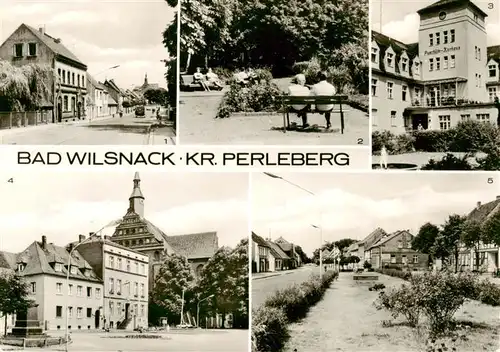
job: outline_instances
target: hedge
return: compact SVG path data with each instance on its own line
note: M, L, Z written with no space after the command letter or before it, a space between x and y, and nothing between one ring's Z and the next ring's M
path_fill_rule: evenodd
M282 350L290 336L288 326L291 323L296 322L305 317L310 308L321 300L325 292L330 286L333 281L338 277L338 272L326 272L321 281L318 275L313 275L311 278L300 284L294 284L284 289L277 291L265 301L263 305L253 311L252 318L252 352L276 352Z

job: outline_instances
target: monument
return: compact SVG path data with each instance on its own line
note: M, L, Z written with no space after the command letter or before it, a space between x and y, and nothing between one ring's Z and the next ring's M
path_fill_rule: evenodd
M44 328L40 327L40 323L38 319L38 303L30 307L26 310L17 312L15 326L12 330L11 334L13 337L24 338L47 336L43 333L43 329Z

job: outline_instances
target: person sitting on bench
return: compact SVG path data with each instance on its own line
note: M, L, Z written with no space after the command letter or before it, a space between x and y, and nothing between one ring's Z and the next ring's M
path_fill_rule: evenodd
M222 88L223 86L219 79L218 75L217 74L213 72L211 68L208 68L208 72L207 72L206 76L208 83L216 87L217 88Z
M312 87L312 94L318 96L331 96L335 95L336 91L334 86L327 82L327 77L326 73L322 72L319 75L320 82L316 84ZM335 106L332 104L328 104L326 105L320 104L316 106L316 111L322 114L324 113L326 121L326 127L328 130L331 126L331 112Z
M297 74L292 81L293 84L288 87L288 96L309 96L311 91L305 86L306 80L305 75L301 74ZM309 110L309 106L304 104L305 105L291 105L292 110L297 113L298 117L302 118L303 127L305 128L309 126L307 122L307 111Z
M194 82L200 84L202 88L206 91L210 91L210 90L205 80L205 78L201 71L200 67L197 67L196 72L193 76Z

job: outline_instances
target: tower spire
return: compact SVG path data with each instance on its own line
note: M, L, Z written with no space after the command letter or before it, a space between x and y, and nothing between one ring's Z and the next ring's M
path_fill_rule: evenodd
M145 72L144 86L147 86L148 84L147 72L146 74Z
M142 217L144 216L144 199L145 199L140 188L140 179L139 172L136 172L134 176L133 183L133 190L131 195L129 198L129 209L137 214Z

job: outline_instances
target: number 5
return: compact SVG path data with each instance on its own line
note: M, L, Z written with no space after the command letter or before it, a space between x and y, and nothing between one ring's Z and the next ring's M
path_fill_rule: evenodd
M493 178L488 178L487 183L490 184L494 183L494 182Z

